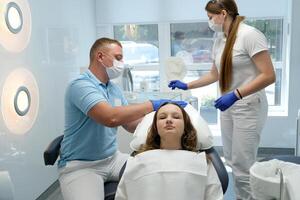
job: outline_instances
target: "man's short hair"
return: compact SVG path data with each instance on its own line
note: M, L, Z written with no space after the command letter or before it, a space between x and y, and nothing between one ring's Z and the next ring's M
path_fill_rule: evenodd
M109 38L108 38L102 37L104 38L101 38L95 41L90 50L90 60L92 60L94 56L94 55L99 48L107 47L107 46L111 44L115 44L121 47L122 49L122 47L121 43L117 40Z

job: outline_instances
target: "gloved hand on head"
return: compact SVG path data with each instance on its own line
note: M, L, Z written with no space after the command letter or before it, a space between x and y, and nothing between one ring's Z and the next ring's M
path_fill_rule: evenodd
M170 102L172 103L176 103L177 104L183 108L187 105L187 102L183 101L177 101L166 99L161 99L159 100L150 100L152 104L154 112L155 111L157 111L162 104Z
M226 110L231 106L238 100L239 100L239 99L236 94L235 94L234 91L230 92L222 96L215 101L215 106L216 108L222 110L220 111L224 111Z
M168 85L168 87L172 89L173 90L176 88L184 90L187 90L188 88L187 84L183 82L182 82L179 80L172 80Z

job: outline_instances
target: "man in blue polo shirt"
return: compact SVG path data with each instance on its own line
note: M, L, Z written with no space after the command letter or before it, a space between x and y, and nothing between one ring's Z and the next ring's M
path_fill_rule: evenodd
M65 200L99 200L104 199L104 182L114 180L118 180L119 172L129 155L121 153L117 150L116 134L118 126L123 126L128 132L133 132L143 116L152 111L157 110L159 106L167 100L153 100L143 103L129 106L121 90L113 83L109 80L121 75L123 67L123 61L122 45L116 40L105 38L99 38L92 46L90 52L90 64L88 70L70 83L66 91L65 100L65 124L64 137L61 146L60 159L58 163L59 173L59 180L63 196ZM178 100L177 103L184 107L186 103Z

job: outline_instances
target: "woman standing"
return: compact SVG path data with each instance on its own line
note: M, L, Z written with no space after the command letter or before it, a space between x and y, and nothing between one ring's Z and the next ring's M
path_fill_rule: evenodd
M227 164L232 167L237 199L252 199L249 183L249 169L256 159L258 147L260 140L260 135L267 116L268 105L264 88L275 82L275 73L268 50L268 46L265 36L259 31L253 27L246 25L243 21L245 17L239 15L237 6L234 0L210 0L205 7L209 21L209 27L216 32L220 33L216 39L213 48L212 56L213 62L210 72L197 80L187 83L182 82L179 80L174 80L169 83L169 87L173 89L177 88L185 90L201 87L219 81L221 97L215 101L215 107L221 110L221 127L223 147L224 154Z

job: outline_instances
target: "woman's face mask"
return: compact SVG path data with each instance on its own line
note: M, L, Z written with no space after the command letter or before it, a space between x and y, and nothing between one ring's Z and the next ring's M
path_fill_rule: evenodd
M211 16L208 22L208 24L211 30L213 30L215 32L221 32L225 31L223 29L223 25L225 21L226 15L227 14L222 11L220 14L215 14Z
M124 63L115 59L113 61L113 66L109 67L106 67L106 71L108 75L108 76L110 79L114 79L118 77L122 74L124 67Z
M212 20L214 19L210 19L208 22L209 28L215 32L223 32L223 25L221 24L217 24Z

